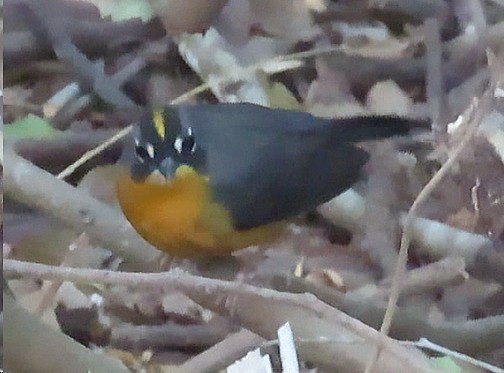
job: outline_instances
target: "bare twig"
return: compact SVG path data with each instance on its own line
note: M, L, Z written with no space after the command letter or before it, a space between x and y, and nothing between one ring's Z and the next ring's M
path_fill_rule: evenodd
M464 361L473 365L480 368L485 369L491 372L496 373L504 373L504 369L499 368L495 366L477 359L475 359L469 356L449 349L439 345L431 342L427 338L422 338L415 342L400 342L404 345L409 345L417 347L431 350L442 354L448 356Z
M426 93L427 99L430 109L431 117L433 121L433 130L440 134L446 134L447 128L446 122L442 112L445 101L442 73L442 48L439 24L438 20L434 18L428 18L424 24L424 28L426 51Z
M85 231L90 237L106 245L118 255L124 258L129 264L139 269L144 268L147 262L152 261L158 255L158 251L141 239L121 214L115 209L98 201L85 192L75 188L18 156L11 148L5 148L6 165L4 172L4 185L6 194L14 199L45 212L79 232Z
M126 127L119 131L111 137L96 147L90 150L85 153L77 160L73 163L67 167L57 175L57 179L64 179L69 176L73 174L78 168L101 153L106 149L121 140L131 132L133 128L132 125Z
M68 164L76 160L89 149L97 146L114 134L114 130L105 129L103 130L99 129L91 132L76 130L67 130L55 137L46 139L21 140L15 143L15 147L17 154L27 159L52 173L61 170L61 164ZM107 154L103 154L95 160L98 164L107 158ZM111 147L109 154L118 154L119 149Z
M369 344L381 347L383 352L377 367L380 372L400 371L407 368L409 372L429 372L433 371L425 357L401 347L394 341L366 325L331 307L309 294L290 294L244 284L204 278L187 274L180 270L174 270L163 273L131 273L84 269L57 267L8 259L4 261L4 276L11 278L25 277L80 282L99 282L104 284L139 287L170 287L183 292L192 299L204 307L233 318L246 328L268 339L276 338L276 330L288 320L297 338L325 338L338 340L344 343L358 343L364 346ZM362 362L363 352L360 348L347 351L346 355L338 357L340 363L345 361ZM268 318L261 317L268 312Z
M60 266L67 267L77 266L77 259L79 255L80 250L85 249L90 249L88 237L84 234L83 234L70 244L68 249L65 254ZM42 297L35 311L37 315L42 316L47 309L52 305L59 290L63 283L63 281L56 281L49 283L43 292ZM86 261L86 265L90 264Z
M131 132L132 126L130 125L117 133L109 139L95 148L90 150L73 163L63 170L58 176L58 178L63 179L71 175L82 165L102 152L110 146L121 140ZM276 61L286 61L313 57L322 54L332 53L340 48L328 47L304 52L272 57L270 60L264 61L256 65L248 67L244 70L252 71L262 67L272 65ZM174 99L170 104L175 105L182 103L198 94L210 89L211 86L207 81ZM232 81L236 77L229 77L227 81ZM286 64L285 68L293 68ZM227 79L222 79L224 83Z
M479 254L492 246L492 241L486 236L462 230L434 220L420 217L415 217L413 223L412 232L412 239L418 246L418 251L434 259L439 259L451 256L458 256L464 258L468 266L474 265L476 259ZM318 209L322 216L332 223L346 228L352 230L359 226L359 222L365 212L365 200L353 190L349 189L341 195L322 205ZM400 222L403 227L405 225L407 213L401 213Z
M118 360L104 354L95 353L66 335L46 325L38 318L17 305L10 295L4 295L4 307L5 316L8 322L4 323L4 338L10 342L5 345L3 368L10 372L52 372L56 373L75 372L95 372L126 373L130 371L122 364Z
M32 10L28 15L33 21L34 26L40 34L44 35L51 43L55 53L60 60L67 61L73 65L77 74L85 85L90 85L93 89L102 99L111 104L118 107L135 107L137 106L121 89L122 82L106 75L104 71L104 66L103 62L94 62L88 59L71 40L64 26L55 20L51 22L52 17L55 10L55 4L47 0L40 0L29 5Z
M436 322L429 320L423 312L414 312L398 308L389 334L395 338L414 340L421 337L425 337L449 348L470 354L475 354L500 348L502 344L502 335L504 335L504 315L465 321L440 321ZM363 297L356 291L343 293L332 287L311 282L299 277L289 276L278 276L273 279L275 289L295 293L311 293L326 303L342 311L374 328L379 328L385 312L385 308L381 299L374 299L367 296Z
M473 104L469 113L472 118L461 141L450 155L448 159L422 190L414 202L407 216L401 239L400 249L392 284L386 312L380 330L383 334L388 334L399 297L404 276L406 272L406 265L412 233L413 222L419 208L427 199L432 193L441 180L445 177L459 157L464 149L468 146L484 116L489 112L493 99L493 89L489 89L483 96L478 103ZM371 372L380 354L380 349L378 349L374 358L370 361L366 371Z
M140 41L159 39L166 33L157 20L146 24L139 19L132 19L120 22L105 19L101 17L97 8L89 2L80 2L61 0L51 0L58 12L54 14L62 25L68 32L71 39L86 55L91 57L102 56L114 49L110 47L119 40ZM36 3L40 0L23 0L19 1L9 1L4 4L5 21L3 39L5 69L17 69L24 64L54 57L51 46L47 40L41 41L33 25L27 22L29 7L32 3Z
M401 280L404 276L405 266L408 256L408 249L411 240L413 221L419 208L433 192L435 188L450 170L453 165L470 142L482 120L483 116L487 114L491 103L491 96L487 93L481 100L478 105L474 105L473 111L476 111L475 116L471 121L461 141L452 153L448 159L422 190L414 202L406 218L400 248L399 257L392 285L391 294L389 299L388 314L385 315L381 330L382 332L387 333L389 329L396 303L400 292L401 284Z
M438 289L443 287L461 283L469 277L468 273L465 270L465 262L463 258L457 257L448 257L441 260L407 272L402 285L401 296L422 293L434 289ZM386 279L380 283L382 286L389 285L391 279ZM387 288L388 293L391 289Z
M161 325L122 325L114 327L111 332L110 343L112 347L128 350L139 351L147 349L178 348L208 348L223 340L234 329L231 324L220 319L220 323L212 320L207 323L194 325L180 325L172 323Z
M216 344L205 351L193 357L176 368L174 372L187 373L214 372L224 369L233 362L243 356L249 351L261 345L265 341L261 337L245 329L236 333L232 334L222 341Z

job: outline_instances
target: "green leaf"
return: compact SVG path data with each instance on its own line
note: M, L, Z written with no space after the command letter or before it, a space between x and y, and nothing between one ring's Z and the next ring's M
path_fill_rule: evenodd
M281 83L275 82L270 85L267 91L269 102L271 108L278 108L292 110L302 110L302 106L297 100L291 92Z
M4 138L7 139L17 140L24 139L32 139L53 138L59 135L61 132L55 129L45 120L33 114L28 114L27 116L4 126Z
M445 356L444 357L436 358L431 359L431 363L434 368L441 370L444 372L451 373L461 373L463 370L455 363L451 357Z
M260 71L256 73L256 77L262 86L265 91L266 95L268 99L268 103L271 108L277 108L291 110L302 110L302 106L297 100L291 92L281 83L277 82L271 82L268 76L264 73Z

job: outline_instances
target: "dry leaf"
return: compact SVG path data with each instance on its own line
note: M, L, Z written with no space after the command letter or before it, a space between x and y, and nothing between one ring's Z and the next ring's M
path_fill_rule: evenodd
M383 114L403 115L407 115L410 111L412 104L413 104L411 99L394 81L388 80L384 81L378 82L369 90L366 101L366 105L371 112L378 114Z

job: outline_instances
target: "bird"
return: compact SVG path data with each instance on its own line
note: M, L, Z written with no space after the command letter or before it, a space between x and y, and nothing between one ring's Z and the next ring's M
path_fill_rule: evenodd
M136 231L147 241L160 250L175 257L187 258L230 255L235 250L272 241L282 232L289 218L313 209L347 190L361 178L361 170L371 156L356 144L363 141L373 140L408 134L412 128L428 128L427 121L393 116L365 116L331 119L317 117L306 112L272 108L249 103L220 103L211 104L169 105L151 110L135 125L132 137L124 150L123 159L129 166L117 180L116 189L119 204L124 214Z

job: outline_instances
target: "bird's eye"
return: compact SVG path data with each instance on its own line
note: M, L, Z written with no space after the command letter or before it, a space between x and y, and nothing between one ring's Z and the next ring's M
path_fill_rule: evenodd
M193 154L196 148L196 144L194 136L191 133L190 135L181 137L181 136L177 137L173 145L176 151L181 155L189 155Z
M138 159L143 162L147 159L153 159L155 156L155 151L154 147L151 143L147 143L143 145L142 145L137 141L135 141L135 152Z

